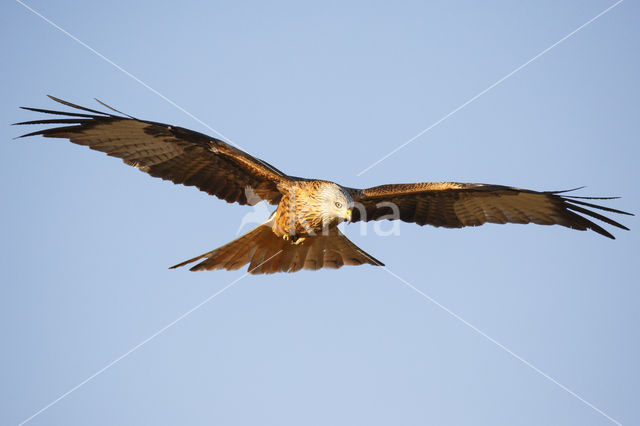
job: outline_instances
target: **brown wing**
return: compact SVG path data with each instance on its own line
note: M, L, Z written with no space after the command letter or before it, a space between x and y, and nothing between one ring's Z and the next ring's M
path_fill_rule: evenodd
M351 194L356 204L353 210L352 221L363 221L387 219L396 219L421 225L427 224L440 227L458 228L468 226L477 226L487 223L533 223L545 225L556 224L579 230L590 229L609 238L614 238L610 233L579 213L602 221L613 226L627 230L628 228L615 221L604 216L593 209L621 214L632 215L629 213L583 201L585 199L609 199L613 197L576 197L559 195L568 191L540 192L497 185L443 182L437 183L394 184L362 189L346 188Z
M274 167L218 139L184 128L102 112L78 106L50 96L53 100L73 108L91 113L65 112L22 107L28 110L62 116L66 118L47 119L15 123L19 125L32 124L64 125L26 134L20 137L39 135L56 138L66 138L73 142L121 159L126 163L154 176L180 184L191 186L229 202L237 202L241 204L254 204L263 199L274 205L279 202L281 195L277 184L287 182L289 177ZM247 200L247 193L257 195L255 199Z

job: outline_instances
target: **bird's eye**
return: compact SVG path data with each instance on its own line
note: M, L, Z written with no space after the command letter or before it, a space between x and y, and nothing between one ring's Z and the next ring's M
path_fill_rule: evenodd
M335 206L338 208L342 208L342 204L339 202L335 202Z

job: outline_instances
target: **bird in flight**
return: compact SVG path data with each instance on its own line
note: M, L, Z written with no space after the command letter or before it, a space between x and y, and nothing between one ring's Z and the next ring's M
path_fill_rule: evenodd
M632 214L584 200L609 199L616 197L581 197L566 195L566 191L541 192L498 185L444 182L432 183L389 184L363 189L345 187L330 181L289 176L262 160L254 157L218 139L185 128L133 118L98 101L112 112L103 112L83 107L49 96L53 100L74 109L70 112L21 107L30 111L55 115L60 117L15 123L21 125L58 125L21 136L41 135L45 137L62 138L121 159L126 163L155 177L196 188L231 203L251 205L263 200L277 207L268 220L242 236L218 248L171 267L176 268L198 261L190 270L237 269L247 264L249 273L295 272L301 269L339 268L344 265L384 265L350 241L337 227L340 223L389 219L438 227L457 228L487 223L556 224L578 230L590 230L612 239L613 235L591 219L595 219L621 229L628 228L597 211L628 215Z

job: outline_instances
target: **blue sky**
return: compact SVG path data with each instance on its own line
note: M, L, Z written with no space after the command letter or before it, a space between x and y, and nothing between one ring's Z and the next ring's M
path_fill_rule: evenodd
M315 272L243 277L244 271L193 273L166 267L230 241L249 208L228 204L195 190L154 179L113 159L61 140L12 139L24 130L7 124L36 118L17 106L54 107L46 93L94 108L94 97L137 117L179 125L210 134L212 127L251 153L294 175L330 179L351 187L414 181L454 181L504 184L543 191L587 186L580 195L622 195L606 205L640 213L638 127L640 87L640 5L629 0L622 3L366 173L357 174L607 8L614 1L364 2L186 2L170 5L153 2L50 2L32 0L25 3L200 120L204 125L19 4L9 0L0 6L3 96L0 153L1 217L0 285L0 424L19 424L237 279L235 284L29 421L33 425L223 424L228 425L401 425L556 424L596 425L640 423L637 389L640 384L638 226L636 217L621 217L632 232L615 230L616 241L559 227L509 225L453 230L402 224L398 236L359 235L357 225L347 230L353 240L430 300L382 269L365 266Z

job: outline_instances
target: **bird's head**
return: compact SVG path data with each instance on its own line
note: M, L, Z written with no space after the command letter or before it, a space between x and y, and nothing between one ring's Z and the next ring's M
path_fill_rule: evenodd
M323 219L324 224L336 224L345 221L350 221L354 203L352 198L348 192L338 185L330 182L327 182L322 185L320 192L320 196Z

